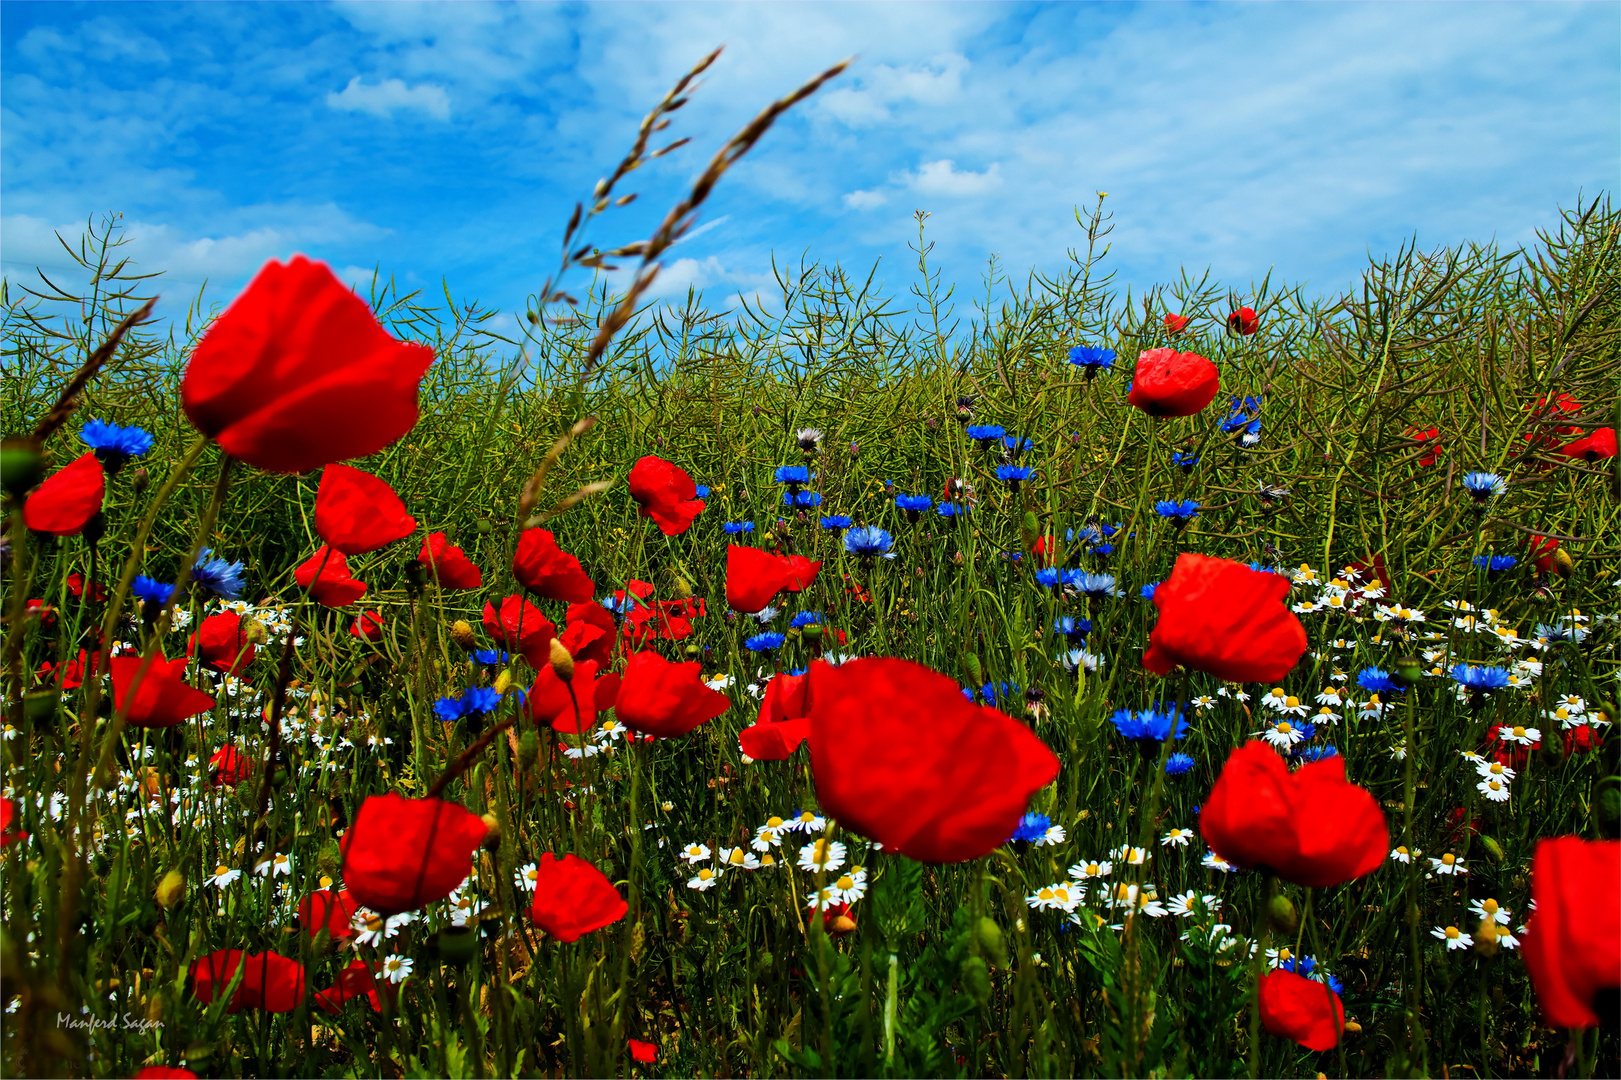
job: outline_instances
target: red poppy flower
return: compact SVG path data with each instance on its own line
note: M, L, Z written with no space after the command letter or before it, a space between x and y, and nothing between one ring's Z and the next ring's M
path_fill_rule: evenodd
M1031 548L1031 553L1042 567L1050 567L1054 565L1058 557L1059 547L1056 537L1049 534L1038 538Z
M138 655L115 656L109 660L109 671L114 689L115 708L124 709L129 724L140 727L161 728L173 727L192 716L212 708L216 702L214 698L187 685L184 676L188 658L181 657L169 662L161 652L156 652L133 700L129 702L129 690L144 660Z
M1563 732L1564 755L1567 759L1574 754L1588 752L1602 745L1603 739L1595 730L1592 724L1584 724L1567 730Z
M1283 758L1263 741L1253 741L1232 751L1199 815L1201 833L1218 856L1243 868L1269 868L1283 879L1309 887L1324 887L1352 880L1380 867L1390 847L1385 820L1374 795L1346 780L1344 759L1337 756L1309 764L1291 774Z
M658 1054L658 1048L656 1044L629 1038L628 1043L630 1053L634 1061L644 1064L649 1064L656 1061Z
M523 587L539 597L573 603L582 603L593 599L594 587L591 578L585 574L578 559L560 549L552 533L539 527L523 531L514 556L513 567L514 576Z
M1581 459L1591 463L1603 459L1614 458L1617 454L1617 437L1615 429L1607 427L1594 430L1585 437L1567 444L1558 449L1558 453L1569 457Z
M1432 466L1437 462L1440 444L1440 433L1438 428L1433 428L1422 430L1416 429L1407 429L1406 437L1425 444L1424 453L1418 458L1416 463L1420 466Z
M538 724L545 724L560 732L573 733L588 731L595 725L597 711L600 707L597 701L598 666L596 661L575 658L573 678L565 683L549 663L540 667L528 698L529 712Z
M224 611L203 620L192 642L202 663L216 671L229 673L241 671L251 664L256 654L256 646L244 639L240 615L234 611Z
M1219 389L1219 374L1215 364L1194 352L1182 353L1170 348L1158 348L1141 352L1128 395L1128 403L1154 416L1188 416L1200 412L1213 400Z
M41 665L36 674L41 679L54 677L63 690L73 689L82 685L84 673L87 669L93 674L100 657L99 650L87 652L81 649L76 657L60 666L53 662L47 662Z
M471 858L489 832L482 819L460 806L437 798L409 799L392 792L366 798L340 845L343 853L343 881L358 902L386 916L420 908L449 896L469 874Z
M73 596L82 598L85 594L87 582L84 576L77 571L67 576L66 583L68 590ZM99 603L105 602L109 595L105 586L99 583L93 583L89 589L89 597L92 602Z
M134 1080L197 1080L197 1074L184 1068L167 1066L145 1066L134 1075Z
M612 924L625 916L629 906L609 879L591 863L573 854L566 854L560 861L547 851L538 860L535 892L530 914L537 926L561 942L572 942L585 934Z
M1521 435L1523 439L1537 446L1552 450L1560 444L1557 436L1568 437L1581 434L1582 428L1575 426L1559 424L1558 420L1564 415L1580 413L1584 406L1568 394L1561 394L1550 404L1546 397L1541 397L1525 407L1537 415L1534 429Z
M441 588L462 590L482 587L482 575L478 567L468 560L460 547L449 544L445 533L438 532L427 535L418 559L428 566Z
M1567 552L1563 552L1558 540L1538 534L1530 534L1521 538L1527 549L1527 556L1538 570L1545 575L1555 573L1562 577L1568 576L1573 568L1573 563Z
M1259 1006L1262 1023L1268 1034L1290 1039L1311 1050L1326 1051L1337 1045L1345 1024L1344 1008L1340 998L1326 985L1289 971L1276 970L1261 978L1259 988Z
M1276 682L1292 669L1308 644L1303 626L1284 604L1291 583L1281 575L1255 571L1242 563L1193 553L1180 554L1169 579L1158 587L1152 599L1160 614L1141 662L1147 670L1165 676L1178 663L1234 682Z
M314 997L315 1004L324 1011L333 1014L340 1013L342 1004L352 998L364 995L369 997L373 1011L381 1012L377 986L371 967L364 961L357 958L341 971L333 987L317 993Z
M1254 335L1259 329L1259 319L1257 313L1250 307L1244 306L1229 314L1227 321L1228 327L1231 332L1246 336Z
M1180 334L1188 325L1191 318L1178 314L1165 314L1163 321L1164 326L1168 334Z
M212 773L212 783L232 789L252 772L251 761L232 745L227 744L213 754L209 762Z
M309 592L318 603L333 608L344 607L354 603L366 593L367 585L351 577L345 554L324 545L294 571L295 581Z
M1026 726L996 710L965 701L954 680L908 660L869 657L833 667L816 661L808 674L811 763L818 797L825 812L847 827L913 859L938 863L961 862L987 853L1008 839L1025 811L1031 794L1057 778L1059 760Z
M520 596L515 595L504 598L499 612L488 601L484 607L483 624L488 633L508 652L521 654L531 666L538 670L548 665L550 660L550 642L556 635L555 625L543 615L539 609Z
M638 460L629 473L628 482L631 494L641 506L639 512L641 516L653 519L663 533L668 536L684 533L706 506L697 496L697 484L682 468L655 456L647 455Z
M417 388L434 355L428 346L394 340L376 320L367 305L322 264L297 255L288 264L270 260L242 293L212 325L194 350L181 384L182 404L193 425L233 456L270 472L303 472L334 462L373 454L406 434L418 420Z
M743 753L756 760L786 760L809 735L808 675L777 674L768 683L762 700L757 722L739 732L739 742Z
M105 471L93 451L83 455L48 478L28 497L23 506L24 523L31 530L61 536L77 535L102 508L105 492Z
M799 555L782 556L786 564L784 589L789 592L796 593L804 591L815 581L822 563Z
M15 803L10 798L0 798L0 847L4 847L27 839L30 834L20 829L17 822L18 811Z
M617 717L632 729L662 738L680 736L726 711L731 699L703 684L699 663L672 663L652 651L633 654L626 666L616 704Z
M757 548L728 545L727 554L726 593L729 606L741 612L754 613L764 609L778 593L786 587L785 569L779 557Z
M410 534L417 525L392 487L380 478L345 465L329 464L324 468L315 504L315 527L319 536L335 549L347 555L363 554L385 546Z
M229 1014L256 1007L274 1013L291 1012L303 998L305 980L304 969L297 961L271 953L244 954L241 950L230 949L217 951L195 961L190 968L194 995L198 1001L208 1004L231 983L239 966L246 966L242 981L226 1010Z
M382 642L384 635L384 618L379 611L365 611L356 618L350 628L351 635L366 641L374 643Z
M1546 1022L1553 1028L1592 1027L1602 1023L1596 1002L1601 991L1621 988L1621 893L1615 885L1621 878L1621 840L1583 840L1575 835L1539 840L1532 863L1532 894L1534 909L1521 945ZM1615 1008L1612 996L1608 1008Z
M600 670L611 662L613 644L617 631L613 617L600 603L571 604L567 611L565 627L559 639L578 663L588 659L596 662Z
M353 919L360 906L348 890L336 891L328 889L315 892L304 898L299 907L298 914L299 923L313 941L324 929L333 941L351 938L355 933Z

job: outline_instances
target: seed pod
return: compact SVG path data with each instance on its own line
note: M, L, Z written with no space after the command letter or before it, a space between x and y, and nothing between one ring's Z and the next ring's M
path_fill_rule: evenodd
M186 890L185 876L177 869L171 869L160 880L154 892L154 897L160 906L167 910L185 898Z
M1290 898L1280 894L1271 899L1268 906L1268 917L1273 930L1281 934L1292 935L1299 929L1299 915Z

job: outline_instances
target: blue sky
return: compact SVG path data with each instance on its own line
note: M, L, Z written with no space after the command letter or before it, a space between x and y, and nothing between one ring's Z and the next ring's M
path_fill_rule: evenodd
M554 265L566 212L627 148L639 119L681 72L718 43L728 48L673 130L695 144L634 176L641 199L592 236L605 245L643 237L717 147L761 106L832 62L854 55L851 70L773 130L706 205L702 231L675 248L660 288L669 294L697 284L718 304L769 283L771 259L837 261L864 272L877 259L888 292L902 294L915 277L913 210L927 209L935 260L970 295L993 252L1013 272L1056 267L1079 240L1072 209L1105 190L1116 222L1112 259L1123 280L1143 285L1206 269L1240 290L1269 271L1314 293L1339 291L1366 259L1416 233L1425 247L1467 239L1525 243L1582 194L1615 191L1621 168L1621 4L518 4L92 4L0 3L0 256L12 281L63 263L52 232L75 234L88 216L121 211L143 266L166 270L171 315L206 277L214 300L228 300L266 259L305 251L355 280L376 265L404 280L518 311Z

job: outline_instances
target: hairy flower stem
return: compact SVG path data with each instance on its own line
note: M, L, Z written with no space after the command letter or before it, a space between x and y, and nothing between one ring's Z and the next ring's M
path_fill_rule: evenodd
M1260 1000L1260 985L1266 969L1266 952L1270 944L1270 910L1271 902L1278 892L1278 881L1274 874L1265 871L1265 885L1258 904L1255 918L1259 927L1259 938L1252 961L1253 983L1253 992L1250 1004L1248 1062L1250 1079L1255 1080L1260 1076L1262 1058Z

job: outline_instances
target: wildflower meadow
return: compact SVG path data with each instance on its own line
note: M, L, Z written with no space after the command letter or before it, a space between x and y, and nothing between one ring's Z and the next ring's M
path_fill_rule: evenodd
M973 299L943 286L920 211L912 277L894 294L834 263L783 264L770 304L651 297L662 253L688 230L723 173L836 68L766 110L723 149L649 240L609 241L636 167L658 155L687 79L647 117L628 155L571 214L561 258L510 334L480 305L399 290L385 275L357 294L321 263L289 251L223 305L163 295L163 279L123 258L115 216L63 240L79 274L5 283L3 938L0 942L5 1073L30 1076L1615 1076L1621 988L1617 388L1621 383L1621 211L1591 196L1526 248L1479 245L1377 256L1344 296L1189 277L1144 291L1114 281L1107 196L1076 210L1063 272L1019 277L993 261Z

